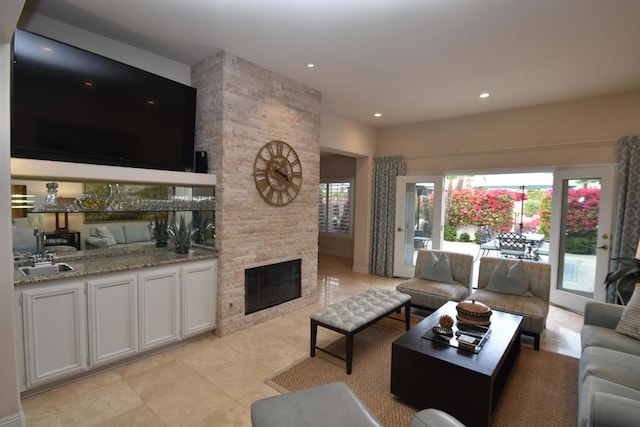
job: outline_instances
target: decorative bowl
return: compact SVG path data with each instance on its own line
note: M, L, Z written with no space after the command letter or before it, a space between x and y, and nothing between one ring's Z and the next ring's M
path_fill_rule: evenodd
M76 199L76 205L83 210L100 210L105 208L106 204L106 200L97 196L92 193L83 193L80 198Z
M486 304L472 300L466 300L458 303L456 307L457 313L457 318L459 321L481 325L490 325L491 310Z

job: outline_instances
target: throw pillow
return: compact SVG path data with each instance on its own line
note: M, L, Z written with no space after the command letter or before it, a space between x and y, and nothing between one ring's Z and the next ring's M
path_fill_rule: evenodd
M490 277L487 287L487 289L491 291L515 295L524 295L529 293L529 280L523 261L519 261L515 264L509 267L507 263L503 260L495 267Z
M621 318L615 330L617 332L640 340L640 284L636 284L634 291L622 314Z
M116 242L115 238L110 230L105 226L97 226L96 229L96 236L103 239L107 242L107 246L112 246L116 244Z
M433 252L429 252L427 262L422 266L421 278L424 279L444 283L453 283L454 281L451 270L451 264L449 259L446 254L443 253L438 259Z

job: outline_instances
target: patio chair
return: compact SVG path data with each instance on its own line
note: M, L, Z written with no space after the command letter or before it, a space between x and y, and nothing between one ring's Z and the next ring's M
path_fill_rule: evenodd
M500 249L498 240L494 238L493 229L489 226L481 226L478 230L478 235L480 243L479 250L474 260L474 263L478 259L485 256L489 255L490 252L495 251L499 251Z
M545 241L540 242L538 246L533 249L534 257L535 260L540 260L540 256L549 256L549 243L547 240L543 240Z
M503 257L527 258L529 253L529 248L526 237L523 234L511 232L500 233L498 238L499 242L499 248L500 252Z

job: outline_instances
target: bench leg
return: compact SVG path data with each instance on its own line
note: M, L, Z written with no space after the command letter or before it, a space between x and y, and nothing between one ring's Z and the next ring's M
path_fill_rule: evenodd
M405 316L405 323L406 331L409 331L410 329L410 320L411 312L410 305L411 307L410 301L409 301L404 304Z
M311 319L310 324L311 328L310 351L310 357L314 357L316 352L317 331L318 327L317 321Z
M345 334L346 340L346 355L347 373L349 376L352 372L353 356L353 334L349 332Z

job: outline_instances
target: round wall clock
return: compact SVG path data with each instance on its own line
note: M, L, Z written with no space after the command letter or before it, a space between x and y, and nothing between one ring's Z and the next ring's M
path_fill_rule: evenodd
M267 143L259 150L254 163L254 179L256 187L262 198L268 203L274 206L284 206L294 200L300 190L302 182L302 170L300 161L296 152L290 145L282 141L274 140Z

